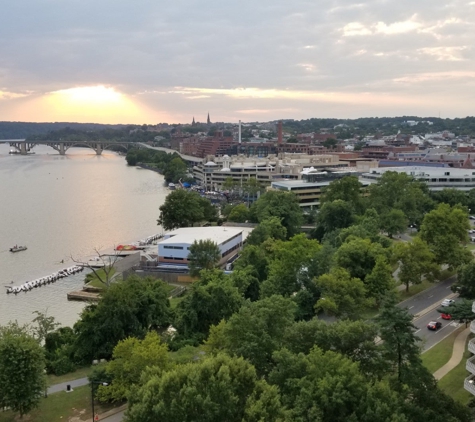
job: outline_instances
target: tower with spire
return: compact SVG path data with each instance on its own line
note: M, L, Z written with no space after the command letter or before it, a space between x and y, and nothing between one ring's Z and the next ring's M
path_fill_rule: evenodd
M195 126L196 124L194 117L193 115L192 126Z
M209 112L208 113L207 120L207 124L210 125L211 124Z

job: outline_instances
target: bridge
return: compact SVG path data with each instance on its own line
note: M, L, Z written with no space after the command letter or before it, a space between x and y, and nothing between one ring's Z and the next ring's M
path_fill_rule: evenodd
M84 147L94 149L97 155L101 155L103 150L108 149L112 147L116 150L120 150L127 153L130 149L143 147L143 144L132 142L95 141L48 141L50 140L40 141L12 140L14 141L8 141L9 145L22 155L27 155L36 145L45 145L50 147L59 152L60 155L65 155L67 150L72 147Z

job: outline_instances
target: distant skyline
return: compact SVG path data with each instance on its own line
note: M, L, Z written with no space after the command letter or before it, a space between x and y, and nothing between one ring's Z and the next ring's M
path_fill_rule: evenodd
M475 31L475 0L450 0L446 2L373 0L357 2L348 0L294 1L272 0L225 2L221 0L177 0L173 2L93 0L4 0L0 17L0 121L57 121L111 123L190 123L194 115L196 121L205 122L208 111L212 121L266 121L284 118L303 119L314 117L350 118L413 115L423 117L465 117L474 115L475 69L473 38Z

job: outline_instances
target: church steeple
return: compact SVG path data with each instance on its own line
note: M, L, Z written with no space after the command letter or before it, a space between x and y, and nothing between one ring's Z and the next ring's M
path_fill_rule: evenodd
M193 126L195 126L196 125L195 120L193 115L192 127Z
M208 113L207 120L207 124L210 125L211 124L209 112Z

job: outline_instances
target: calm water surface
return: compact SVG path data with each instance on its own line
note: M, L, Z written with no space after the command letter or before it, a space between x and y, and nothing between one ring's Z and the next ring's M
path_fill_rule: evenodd
M159 213L158 208L163 203L168 192L164 184L162 176L154 172L127 167L124 157L108 152L98 157L91 149L71 148L64 157L45 145L34 147L35 154L26 156L9 155L10 146L0 144L0 325L14 319L21 323L31 322L35 310L46 311L64 325L73 325L85 303L67 301L66 295L69 291L78 290L83 284L84 272L59 280L55 283L24 293L7 295L3 286L13 281L15 285L45 276L74 263L71 258L77 259L92 256L95 249L109 249L118 244L137 240L162 231L156 222ZM26 251L14 253L8 251L15 244L28 246Z

